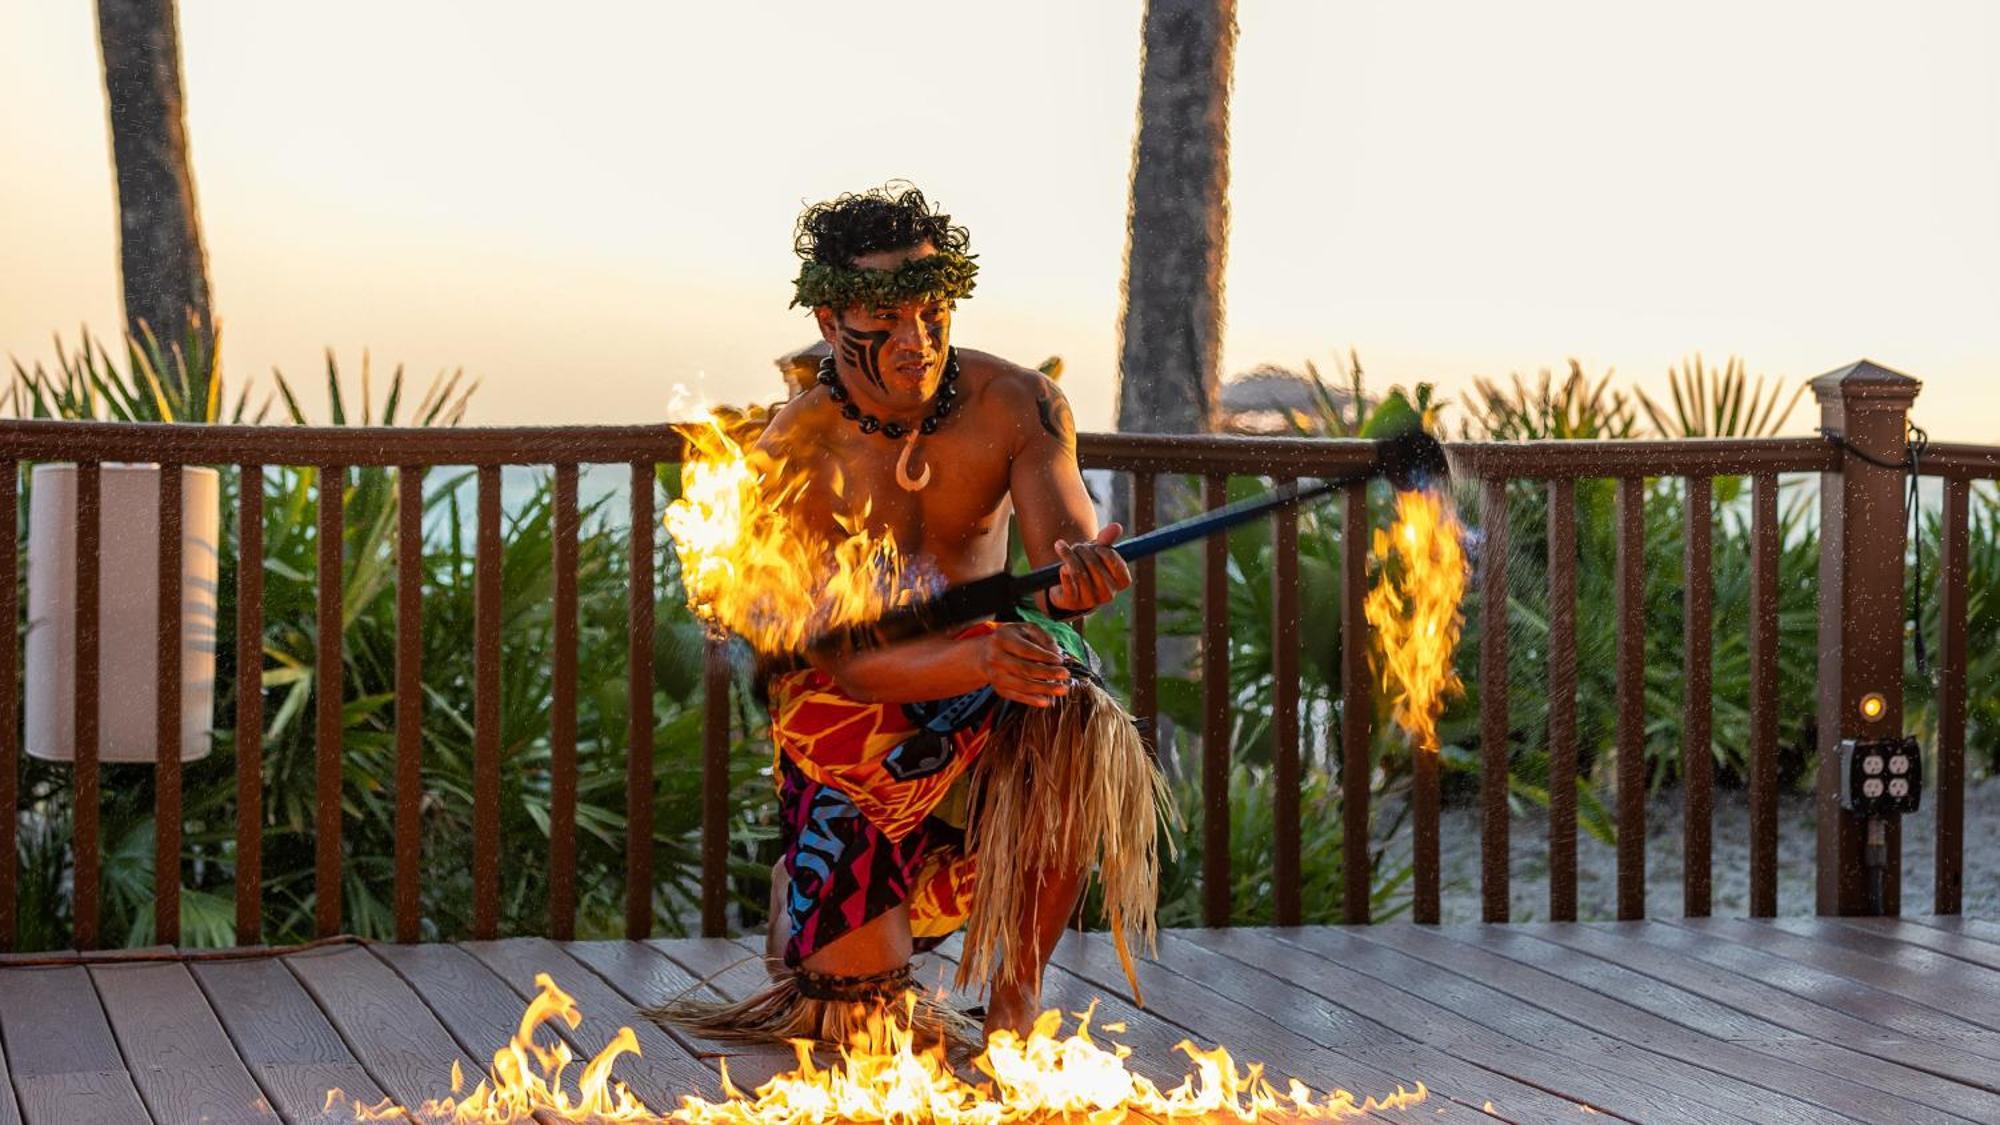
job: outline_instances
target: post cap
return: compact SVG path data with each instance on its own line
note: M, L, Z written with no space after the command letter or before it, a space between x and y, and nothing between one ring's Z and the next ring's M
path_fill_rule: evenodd
M1823 403L1835 400L1872 399L1896 399L1913 401L1921 387L1921 381L1865 359L1827 373L1810 380L1817 400Z

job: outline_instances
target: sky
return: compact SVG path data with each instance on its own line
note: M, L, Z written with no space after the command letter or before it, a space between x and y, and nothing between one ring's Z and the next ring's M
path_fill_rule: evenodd
M1058 354L1081 426L1110 428L1116 399L1118 318L1140 56L1140 0L692 4L639 0L346 0L341 5L181 0L181 30L194 172L229 380L267 387L273 367L317 388L329 347L353 378L365 349L379 374L401 363L419 380L459 366L482 381L467 421L486 424L660 422L677 383L724 402L780 397L773 358L815 338L805 314L789 309L792 223L803 203L899 177L914 181L970 227L982 267L978 295L960 307L954 339L1030 364ZM1473 378L1581 366L1659 389L1673 364L1742 355L1752 373L1797 381L1866 357L1926 381L1915 415L1937 439L2000 440L2000 5L1982 0L1421 3L1240 0L1232 122L1225 377L1268 364L1335 370L1352 348L1376 387L1427 380L1461 393ZM120 324L114 194L92 4L0 0L0 351L28 365Z

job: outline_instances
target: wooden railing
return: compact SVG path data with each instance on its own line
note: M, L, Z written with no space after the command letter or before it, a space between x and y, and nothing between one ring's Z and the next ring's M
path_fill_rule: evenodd
M654 466L681 458L681 440L666 427L424 429L242 427L18 421L0 424L0 503L15 495L22 461L78 462L76 529L74 928L77 946L96 948L100 934L98 617L101 464L118 460L161 463L161 532L156 857L181 855L180 759L180 467L187 465L233 465L241 482L260 482L268 465L312 466L327 480L342 480L351 466L396 467L401 511L397 539L395 933L404 942L419 937L421 629L421 520L424 469L455 464L479 467L475 547L473 935L498 936L499 871L500 469L505 464L555 467L555 548L550 881L552 933L566 939L573 931L576 898L576 564L578 466L626 463L632 475L628 652L627 934L643 938L652 928ZM342 931L341 874L342 692L315 690L314 931L323 937ZM241 945L262 941L262 771L257 753L237 755L236 936ZM342 585L343 533L343 488L318 490L317 669L342 669ZM255 565L237 568L237 731L263 730L263 571ZM8 815L0 830L0 948L11 945L16 929L15 817ZM178 943L180 863L155 864L154 929L159 942ZM262 486L238 488L239 558L262 558ZM704 923L719 924L723 894L721 836L712 832L704 853ZM12 722L0 724L0 806L12 811L21 733ZM15 709L20 698L16 648L0 644L0 707ZM709 770L726 777L727 724L711 721L706 744ZM16 522L0 520L0 567L19 560ZM0 580L0 619L18 622L16 584Z
M1646 478L1674 477L1685 482L1685 546L1683 776L1684 914L1705 917L1710 910L1712 799L1712 483L1717 477L1748 476L1752 482L1752 552L1749 779L1751 916L1776 914L1778 474L1839 471L1840 450L1821 438L1651 441L1553 441L1461 446L1455 452L1455 469L1480 483L1480 526L1486 539L1479 574L1482 620L1479 670L1482 830L1482 918L1493 923L1509 919L1508 714L1508 482L1518 480L1545 482L1548 489L1550 644L1549 918L1563 922L1577 917L1576 544L1576 480L1615 479L1616 711L1614 774L1617 797L1616 912L1621 920L1645 917L1645 803L1646 793L1644 682L1644 507ZM1436 892L1420 890L1414 913L1418 921L1437 920Z
M100 465L118 460L161 463L156 856L180 856L180 467L233 466L243 482L260 482L266 466L312 466L334 481L356 466L396 468L400 503L396 565L394 935L407 942L420 936L421 515L425 468L476 466L472 937L499 935L501 466L552 466L554 505L549 931L572 937L577 909L577 490L580 465L628 465L631 478L628 596L626 934L643 938L653 930L652 883L655 467L681 458L681 440L664 426L425 430L154 425L0 421L0 504L17 505L21 462L77 461L74 930L78 947L100 946L98 655ZM1900 598L1904 544L1900 512L1865 513L1870 498L1900 483L1901 428L1915 385L1889 396L1872 366L1824 376L1818 389L1836 428L1889 400L1894 418L1845 427L1847 446L1825 439L1461 443L1450 447L1456 479L1477 489L1481 536L1480 711L1483 917L1509 918L1507 540L1541 532L1550 542L1550 917L1576 917L1576 482L1594 477L1617 480L1617 915L1644 917L1643 508L1646 478L1681 477L1686 491L1685 734L1684 913L1710 912L1711 480L1728 475L1752 478L1751 733L1749 763L1751 915L1776 913L1777 474L1818 473L1831 558L1823 551L1821 588L1850 598L1830 644L1851 654L1821 671L1822 752L1850 728L1857 593ZM1079 443L1083 466L1129 474L1136 533L1156 524L1160 477L1200 477L1207 507L1222 505L1232 475L1284 480L1343 475L1370 463L1369 443L1332 440L1084 434ZM1967 508L1970 480L2000 478L2000 448L1935 445L1921 468L1946 479L1941 721L1937 768L1939 913L1959 909L1962 864ZM1301 922L1299 512L1288 508L1273 516L1274 921ZM1343 490L1339 724L1345 777L1368 777L1373 731L1365 594L1370 529L1365 485ZM1231 699L1227 658L1202 661L1201 761L1204 922L1227 926L1232 913L1229 810ZM714 646L705 663L700 925L712 935L726 928L730 667ZM316 691L315 933L341 932L341 692ZM235 853L236 941L262 942L262 772L255 752L237 755ZM237 568L236 730L263 730L263 567ZM1138 564L1132 596L1132 710L1157 729L1159 580L1151 560ZM1439 919L1438 763L1429 753L1414 757L1415 920ZM1822 913L1855 913L1855 823L1821 821ZM1229 651L1227 541L1216 536L1206 543L1202 648L1213 655ZM318 668L342 668L341 583L317 583ZM323 488L317 502L319 575L339 575L342 563L342 489ZM16 930L15 817L0 817L0 949L11 948ZM179 941L181 865L156 864L155 940ZM1506 493L1512 481L1541 482L1552 514L1546 529L1510 528ZM1368 785L1344 789L1342 833L1347 856L1370 854ZM262 488L239 488L238 557L263 557ZM14 810L21 730L0 722L0 809ZM1370 921L1369 864L1346 863L1342 920ZM15 714L21 695L17 646L0 644L0 706ZM1901 731L1900 630L1886 653L1872 653L1871 676L1892 658L1898 671L1885 728ZM0 520L0 573L18 574L17 523ZM20 621L15 581L0 581L0 620ZM1862 546L1881 558L1866 571L1850 561Z
M1922 473L1943 478L1944 489L1940 544L1938 685L1935 795L1937 832L1934 913L1955 915L1962 910L1964 855L1964 804L1968 685L1967 625L1969 614L1969 501L1974 480L2000 480L2000 447L1942 444L1930 446L1919 463ZM1979 685L1988 692L1994 685Z

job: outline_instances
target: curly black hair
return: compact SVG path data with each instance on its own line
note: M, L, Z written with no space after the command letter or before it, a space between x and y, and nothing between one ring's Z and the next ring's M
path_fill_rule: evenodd
M834 199L808 206L798 220L794 249L802 259L847 267L859 256L879 251L904 249L929 241L940 251L963 253L969 248L969 232L965 227L951 224L950 216L935 208L916 187L902 180L863 192L843 194Z

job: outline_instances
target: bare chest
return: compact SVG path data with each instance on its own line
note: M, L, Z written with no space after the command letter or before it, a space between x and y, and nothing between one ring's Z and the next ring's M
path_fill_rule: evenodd
M836 447L836 459L843 481L840 503L850 519L860 518L874 534L893 534L900 553L929 557L952 582L990 574L1005 564L1006 535L1011 508L1008 495L1009 452L998 443L982 440L968 428L966 432L934 435L919 441L899 475L898 466L905 444L857 433ZM929 479L921 489L907 489L899 479L923 478Z

